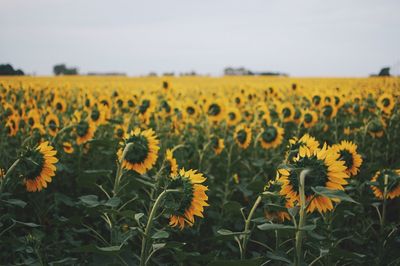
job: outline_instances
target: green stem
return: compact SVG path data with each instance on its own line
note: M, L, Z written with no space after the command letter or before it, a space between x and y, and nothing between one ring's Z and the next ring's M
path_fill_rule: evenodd
M246 220L245 219L245 224L243 241L241 253L241 258L242 260L245 258L247 245L250 235L249 226L250 228L250 223L256 209L260 203L262 199L262 197L260 196L258 196Z
M3 182L1 182L0 193L1 193L8 182L9 178L9 177L19 163L20 161L20 159L17 159L10 167L7 171L4 177Z
M142 241L141 251L140 266L145 266L148 256L148 241L150 238L150 234L152 227L154 218L157 211L163 199L168 193L173 192L180 192L180 190L175 189L171 189L169 190L164 190L157 198L150 212Z
M300 217L298 225L296 229L295 243L296 253L296 266L300 265L303 260L302 255L302 242L303 234L302 230L305 224L306 218L306 211L307 205L306 207L305 190L305 177L309 171L308 169L304 170L300 173L299 182L300 205L300 209L299 214Z

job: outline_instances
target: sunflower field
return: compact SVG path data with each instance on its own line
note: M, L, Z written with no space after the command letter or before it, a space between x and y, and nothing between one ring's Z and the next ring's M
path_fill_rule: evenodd
M0 83L0 265L245 265L400 265L400 78L379 78L194 77L72 77L2 77Z

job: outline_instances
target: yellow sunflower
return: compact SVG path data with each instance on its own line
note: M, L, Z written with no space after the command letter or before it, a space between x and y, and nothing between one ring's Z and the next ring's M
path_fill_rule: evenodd
M167 149L166 153L166 157L165 158L166 164L165 168L167 169L168 176L176 176L178 173L178 165L176 160L173 156L173 154L172 150L168 149Z
M65 153L70 154L74 152L74 149L71 143L69 142L63 142L62 146Z
M27 191L32 192L39 191L47 187L47 183L51 183L52 178L55 174L56 168L55 164L59 161L55 156L57 152L48 142L42 142L36 149L28 150L25 156L22 161L22 164L25 170L24 177L24 181Z
M282 119L283 122L289 122L294 120L295 114L295 110L294 105L288 102L284 102L286 103L280 104L278 106L278 110L279 114Z
M303 120L302 118L303 124L303 126L306 128L312 128L318 121L318 116L316 112L311 110L305 110L303 114Z
M316 150L312 153L307 151L302 154L299 153L297 158L292 164L288 164L284 167L278 170L279 175L277 181L281 183L280 195L284 196L291 202L299 202L300 198L299 191L299 177L301 169L307 169L311 171L305 176L305 195L307 201L311 201L307 210L309 212L313 212L317 210L322 213L327 211L333 209L332 199L314 194L312 187L321 186L334 190L344 190L343 186L347 184L348 175L346 172L346 167L344 162L339 160L340 155L332 149L324 145L324 147ZM336 198L334 201L338 201Z
M86 142L94 137L95 131L94 125L89 122L85 121L86 120L82 120L75 126L76 140L77 144L80 145Z
M295 137L289 140L289 149L286 155L286 161L289 162L296 160L299 155L302 157L306 156L306 155L310 156L319 148L320 144L316 139L308 134L305 134L299 139Z
M45 122L45 126L48 130L49 135L54 136L56 135L59 129L60 125L59 119L58 119L57 115L53 114L48 114L46 117Z
M251 142L252 137L252 133L251 129L244 124L240 124L242 125L237 126L235 130L234 137L235 142L241 147L241 148L246 149L248 148Z
M281 127L276 123L272 124L274 125L265 125L259 139L261 146L265 149L269 149L278 147L282 142L283 141L284 129Z
M207 179L203 175L195 170L186 171L182 168L177 175L171 176L171 181L167 188L172 189L181 189L183 192L175 193L171 193L166 197L168 197L167 201L174 202L174 207L169 210L171 214L169 223L171 227L179 226L181 230L186 226L192 226L194 223L194 217L197 216L203 218L204 207L209 206L207 202L208 198L206 194L208 187L201 184Z
M211 138L211 144L214 151L216 155L219 155L223 150L225 146L224 141L224 139L220 138L214 136L214 137Z
M234 126L241 121L241 115L239 111L236 107L231 107L227 109L227 122L228 126Z
M383 200L385 187L386 187L387 191L386 192L386 198L389 199L393 199L400 196L400 169L395 170L385 169L386 170L379 171L372 177L371 182L373 182L377 184L375 185L371 185L371 188L376 198L381 199ZM385 183L385 175L387 180Z
M377 105L382 112L389 115L391 114L393 109L395 106L395 101L392 95L388 93L384 93L378 98Z
M122 150L122 154L120 159L122 168L135 171L140 174L144 174L153 167L156 162L158 157L159 145L159 141L156 137L155 133L152 129L148 129L143 131L139 128L134 129L125 138L124 146Z
M340 154L340 160L344 161L347 169L346 168L346 173L350 176L356 176L359 171L359 169L363 161L361 155L357 153L357 145L349 141L343 141L339 144L333 145L333 149Z
M325 119L329 120L335 117L337 113L337 109L334 104L330 103L324 103L321 108L321 113L322 117L327 118Z
M65 112L67 108L67 105L65 100L60 97L56 97L53 101L53 105L55 109L59 112Z
M208 102L207 102L205 106L205 110L204 110L208 118L211 122L219 122L225 118L225 108L224 104L222 100L212 100Z

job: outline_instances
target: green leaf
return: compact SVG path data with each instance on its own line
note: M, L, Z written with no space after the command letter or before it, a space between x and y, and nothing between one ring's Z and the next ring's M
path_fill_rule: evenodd
M211 262L208 266L258 266L262 264L263 260L262 258L254 258L256 259L240 260L219 260Z
M343 191L339 190L332 190L324 187L318 186L316 187L312 187L312 190L318 195L330 198L336 198L342 200L340 201L345 201L354 203L359 204L359 203L355 201Z
M80 201L89 207L96 207L100 205L100 201L99 203L98 198L96 195L87 195L79 197Z
M4 201L6 202L6 203L17 206L23 208L27 205L27 203L21 200L17 199L9 199Z
M277 261L281 261L287 263L291 265L292 263L285 253L281 252L277 252L271 253L273 252L267 252L267 253L266 257L271 259L272 260Z
M264 231L269 230L293 230L297 229L293 226L291 226L280 224L266 223L264 224L256 226L259 228L259 229Z
M104 247L100 247L96 246L98 250L106 252L117 252L122 248L119 246L114 246Z
M140 223L140 218L141 218L145 215L142 213L138 213L134 215L134 218L139 225Z
M226 236L244 235L246 233L242 232L235 232L225 229L221 229L217 231L218 234Z
M18 224L23 225L30 227L40 227L40 225L33 223L27 222L23 222L12 219L12 221Z
M114 198L111 198L103 205L108 206L114 208L118 207L121 202L120 198L116 197L112 197Z
M169 233L165 231L158 231L152 235L151 238L154 239L162 239L167 238L169 237Z

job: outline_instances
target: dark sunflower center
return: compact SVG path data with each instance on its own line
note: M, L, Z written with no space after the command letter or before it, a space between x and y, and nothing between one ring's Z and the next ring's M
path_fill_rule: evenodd
M146 113L146 112L150 105L150 101L148 100L143 100L142 103L139 108L139 112L142 114Z
M122 138L124 134L124 130L120 128L118 128L116 132L117 137Z
M215 104L211 104L208 109L208 115L215 116L217 116L221 111L221 109L219 105L214 103Z
M247 138L247 134L245 130L242 129L238 131L237 135L237 139L240 144L244 144Z
M322 112L325 117L330 117L332 115L333 111L333 110L332 106L328 105L326 105L325 107L324 105L323 111L324 112Z
M50 120L48 125L50 129L50 130L54 131L58 128L57 127L56 121L52 120Z
M102 104L106 106L109 106L109 104L107 100L102 100L101 103Z
M321 97L317 95L313 96L312 100L315 105L319 105L321 100Z
M353 157L351 153L349 151L345 150L341 150L340 153L340 160L344 161L347 168L348 169L352 168L353 164Z
M61 103L57 103L56 106L57 111L58 110L62 110L63 109L63 105Z
M268 126L263 132L261 136L263 141L270 143L274 141L277 137L278 133L277 129L274 127Z
M28 124L31 126L33 126L35 124L35 120L34 119L30 117L28 120Z
M141 163L145 161L148 156L149 150L148 141L145 137L141 136L132 136L125 143L129 146L125 147L128 149L125 154L125 158L124 159L131 163L135 164L136 163Z
M232 120L232 121L236 119L236 114L234 112L230 112L228 115L230 120Z
M340 102L340 98L337 96L334 97L335 103L337 106Z
M194 190L192 184L188 178L180 176L173 180L172 180L168 187L170 189L181 189L182 191L183 192L175 193L169 193L168 196L168 200L169 204L167 205L171 206L171 212L176 215L182 216L184 215L186 210L189 209L192 203Z
M291 115L291 110L288 108L284 108L282 111L284 118L290 117Z
M299 119L301 116L301 111L298 109L296 109L295 112L294 119Z
M240 104L241 100L240 97L236 97L235 99L235 103L238 104Z
M94 109L91 114L91 118L93 121L97 121L100 117L100 112L96 109Z
M22 166L24 169L25 173L24 177L28 179L33 180L41 174L43 167L45 162L44 157L39 151L34 150L28 152L26 157L22 162Z
M313 119L312 115L308 113L304 115L304 121L307 123L311 123Z
M127 102L129 107L134 107L134 102L132 100L128 100Z
M80 137L83 137L88 133L89 129L89 124L85 121L80 121L76 128L77 135Z
M189 115L193 115L195 113L195 109L192 107L187 107L186 110Z
M86 107L90 107L90 100L88 99L85 100L85 105Z
M164 111L165 110L166 113L170 113L171 112L171 108L167 101L163 101L161 105L161 107Z
M382 101L384 107L388 107L390 104L390 100L388 98L384 98Z
M117 102L118 107L122 107L123 103L124 102L120 99L118 99Z

